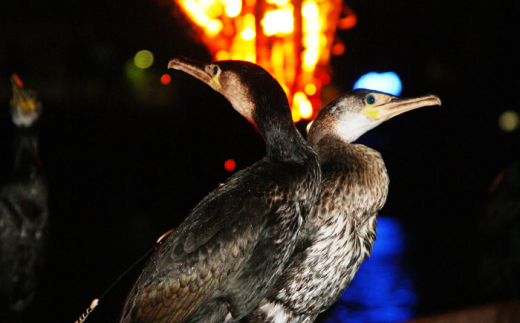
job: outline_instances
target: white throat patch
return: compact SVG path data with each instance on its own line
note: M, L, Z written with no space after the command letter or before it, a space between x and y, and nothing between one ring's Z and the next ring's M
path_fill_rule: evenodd
M40 114L38 111L30 111L26 113L23 113L20 108L18 108L11 111L12 115L12 119L14 124L19 127L21 126L28 127L32 125L38 118Z
M370 130L374 128L384 121L379 121L381 122L373 121L368 117L364 115L358 114L352 114L347 117L340 120L338 120L334 130L337 135L343 140L347 143L351 143Z

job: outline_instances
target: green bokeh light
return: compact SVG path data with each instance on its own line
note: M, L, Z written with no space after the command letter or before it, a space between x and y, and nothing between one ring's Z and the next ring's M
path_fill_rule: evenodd
M138 52L137 52L135 56L134 57L134 63L138 68L143 69L149 68L153 63L154 59L153 55L150 51L146 50L142 50Z
M520 117L518 113L514 111L510 110L506 111L505 111L500 115L499 120L499 126L502 131L507 132L511 132L517 129L519 126Z

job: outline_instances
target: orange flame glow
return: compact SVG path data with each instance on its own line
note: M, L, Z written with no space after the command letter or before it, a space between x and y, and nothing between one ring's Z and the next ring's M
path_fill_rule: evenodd
M23 88L24 87L24 83L23 82L18 75L19 74L13 73L12 76L13 79L20 88Z
M350 8L342 5L342 0L175 0L199 32L203 42L209 49L215 60L224 60L229 59L250 61L259 64L271 73L282 84L291 104L294 123L304 119L312 119L317 113L316 109L321 105L320 94L321 86L329 81L330 77L327 72L330 54L341 55L346 49L342 43L335 41L334 35L337 27L343 29L352 28L356 23L356 17Z

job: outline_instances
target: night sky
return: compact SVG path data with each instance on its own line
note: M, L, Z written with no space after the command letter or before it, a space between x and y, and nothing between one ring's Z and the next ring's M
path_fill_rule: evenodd
M46 266L35 302L24 321L74 321L94 297L98 297L122 272L153 245L158 236L179 224L197 202L231 174L223 168L225 159L233 158L241 170L265 156L265 146L253 126L236 113L224 98L190 76L165 69L169 59L180 55L207 62L212 58L202 45L197 44L184 19L172 13L176 8L166 0L92 1L24 1L3 1L0 5L0 183L8 176L13 156L11 148L14 131L8 109L11 92L9 76L16 71L28 86L38 91L45 107L39 152L50 184L51 234ZM513 1L475 2L459 1L373 1L349 0L348 4L358 16L356 27L336 33L346 45L346 53L331 60L332 82L323 92L325 104L337 94L350 90L359 76L371 71L396 71L403 83L402 97L436 93L442 100L441 107L428 107L396 117L358 140L382 152L391 178L390 193L382 214L399 219L410 234L407 251L416 274L414 282L419 299L415 313L419 316L510 298L511 294L484 292L478 279L479 245L490 185L499 172L520 159L519 130L504 133L497 125L500 114L508 109L519 113L520 67L518 49L520 4ZM139 272L139 268L121 281L87 321L92 322L114 322L125 298ZM130 66L136 51L147 49L155 55L155 64L136 80ZM158 80L166 72L172 76L171 84L163 85Z

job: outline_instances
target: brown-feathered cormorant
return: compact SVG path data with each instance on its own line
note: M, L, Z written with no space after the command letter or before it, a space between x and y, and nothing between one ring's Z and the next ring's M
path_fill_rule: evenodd
M250 322L311 322L340 296L352 280L363 260L371 254L373 243L376 237L376 216L386 201L389 180L383 160L379 152L360 144L351 144L366 132L392 117L410 110L431 105L440 105L439 98L432 95L409 99L402 99L383 93L365 90L354 90L332 101L320 112L310 129L308 140L317 153L322 171L322 188L319 200L308 218L301 237L303 248L296 250L287 268L257 309L243 321Z
M14 142L15 158L9 181L0 188L0 288L1 306L15 312L21 312L29 305L35 294L38 275L42 265L46 243L48 215L47 198L47 186L37 153L39 120L42 110L41 104L33 91L25 88L17 76L13 75L12 81L13 97L11 101L11 111L13 123L17 126Z
M225 61L202 65L178 59L169 62L169 67L183 71L206 83L229 100L235 110L255 124L266 143L267 153L264 159L230 177L225 183L205 197L191 212L187 219L166 238L148 263L128 297L123 311L122 322L218 322L239 320L253 310L280 275L294 249L303 220L317 200L321 179L317 157L294 126L286 96L278 82L262 68L254 64L240 61Z

